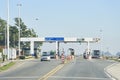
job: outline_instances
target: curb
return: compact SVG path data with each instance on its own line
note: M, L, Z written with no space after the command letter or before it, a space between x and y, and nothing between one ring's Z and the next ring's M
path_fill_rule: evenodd
M0 63L0 67L4 67L3 66L8 64L12 61L8 61Z
M117 62L112 64L111 65L106 67L105 69L104 67L104 71L109 77L110 78L113 80L117 80L119 79L108 72L108 68L110 68L116 65L117 64L119 63Z

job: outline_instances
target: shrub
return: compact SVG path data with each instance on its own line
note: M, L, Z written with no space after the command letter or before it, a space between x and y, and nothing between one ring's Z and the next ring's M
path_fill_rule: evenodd
M4 49L0 48L0 52L4 51L2 50Z

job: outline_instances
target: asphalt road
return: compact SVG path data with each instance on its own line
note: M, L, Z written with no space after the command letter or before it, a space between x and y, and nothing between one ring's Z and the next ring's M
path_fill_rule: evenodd
M54 74L51 76L49 76L47 80L111 80L106 74L104 71L104 69L105 67L114 63L113 61L99 60L101 59L93 60L89 60L77 58L77 59L74 60L67 64L66 64L59 70ZM50 61L40 62L40 60L31 60L29 61L24 61L19 63L15 66L9 70L4 72L0 73L0 80L39 80L41 78L56 67L57 66L61 64L60 60L52 60L49 62Z
M80 58L76 59L68 64L67 64L60 70L55 74L49 77L48 80L111 80L105 72L104 69L106 67L109 65L113 64L115 62L113 61L109 61L97 59L90 60L80 59L78 59Z
M0 80L37 80L44 75L53 69L58 65L60 64L60 61L58 60L45 61L41 62L40 60L30 60L28 61L22 61L18 63L16 63L18 64L13 67L15 68L12 68L4 72L0 73Z

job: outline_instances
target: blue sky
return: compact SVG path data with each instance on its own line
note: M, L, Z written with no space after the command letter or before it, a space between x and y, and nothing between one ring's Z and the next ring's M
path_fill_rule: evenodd
M14 18L18 16L18 9L17 5L18 3L22 4L21 8L20 9L20 15L23 21L28 27L28 28L32 28L35 30L39 37L57 36L70 37L97 37L102 36L102 49L105 51L109 50L110 52L114 54L119 51L120 51L120 34L120 0L10 0L10 24L13 25L14 23ZM7 0L0 0L0 6L1 4L0 11L0 17L3 19L7 20L7 9L6 11L7 5ZM81 45L75 44L74 48L77 50L75 51L80 51L76 48L78 48L78 45L82 52L85 50L82 49L84 45ZM67 46L66 48L71 45L72 48L73 44L67 44L67 45L63 44L62 43L62 48L63 46ZM92 45L90 46L94 48L98 45L94 44L90 44ZM49 44L50 46L55 44ZM101 34L100 31L100 30L102 30ZM37 18L38 20L35 19Z

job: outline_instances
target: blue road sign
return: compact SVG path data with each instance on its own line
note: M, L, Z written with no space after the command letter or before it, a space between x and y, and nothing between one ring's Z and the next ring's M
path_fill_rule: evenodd
M45 37L45 41L64 41L64 37Z

